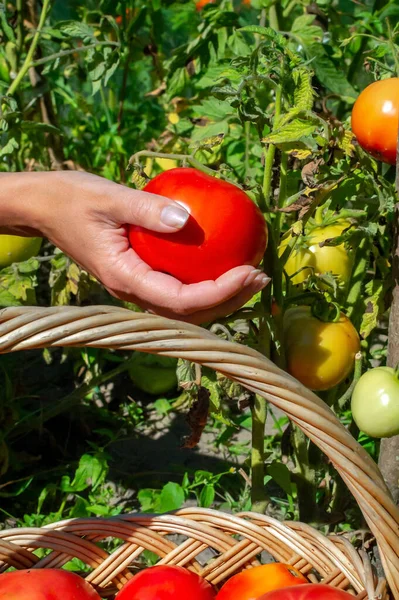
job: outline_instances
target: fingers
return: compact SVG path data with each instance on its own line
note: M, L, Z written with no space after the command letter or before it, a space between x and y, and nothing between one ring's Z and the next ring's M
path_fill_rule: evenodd
M257 283L253 283L246 288L241 292L226 302L217 306L206 310L200 311L186 317L179 317L179 319L195 324L200 325L208 323L231 314L238 310L248 302L254 295L260 291Z
M103 282L109 291L119 298L136 302L143 307L165 316L191 319L190 316L197 314L195 322L203 322L213 315L227 314L226 310L231 311L245 303L254 294L264 288L270 280L264 273L250 266L243 266L235 268L223 275L215 281L207 281L190 285L185 285L168 275L154 271L139 259L132 249L124 254L123 268L119 268L112 274L102 277Z
M127 223L140 226L153 231L159 232L172 233L177 231L184 227L190 216L188 211L178 203L165 197L143 191L132 190L124 186L114 184L118 191L118 195L113 195L112 218L116 220L118 225Z

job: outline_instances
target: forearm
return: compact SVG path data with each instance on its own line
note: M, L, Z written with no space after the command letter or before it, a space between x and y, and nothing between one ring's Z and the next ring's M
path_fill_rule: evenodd
M34 173L0 173L0 234L31 235L44 235L44 218L47 211L50 193L57 181L57 173Z

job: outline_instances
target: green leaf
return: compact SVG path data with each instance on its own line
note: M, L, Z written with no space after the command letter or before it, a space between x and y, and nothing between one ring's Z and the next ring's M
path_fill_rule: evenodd
M285 464L275 461L274 461L269 465L267 467L267 472L273 479L283 490L288 496L292 496L294 491L293 484L291 480L291 472Z
M57 24L60 31L67 35L71 37L79 37L85 39L96 39L94 35L94 29L85 23L78 21L68 21Z
M362 318L360 329L360 333L363 338L367 338L376 327L381 313L384 309L384 302L383 302L387 286L381 281L374 279L366 284L365 288L365 292L367 296L365 302L365 311Z
M312 86L312 72L304 68L298 68L293 71L292 75L296 85L294 93L294 105L296 109L303 110L312 110L313 105L316 94Z
M61 488L63 492L80 492L90 487L94 491L104 481L108 471L108 465L107 460L104 454L98 453L94 455L84 454L80 459L78 468L75 474L74 480L70 483L69 477L65 475L62 479Z
M20 125L22 130L27 132L50 133L60 134L60 129L52 125L44 123L38 123L30 121L21 121Z
M265 37L276 43L276 45L283 49L287 46L287 40L280 34L270 27L264 27L255 25L251 25L241 28L239 31L251 33L261 35L259 36Z
M327 54L324 48L320 43L315 44L305 45L305 50L308 57L312 62L311 64L315 71L317 77L322 84L329 90L336 94L343 96L349 100L356 99L358 94L348 81L343 71L341 66L337 65Z
M11 155L14 151L19 149L19 143L14 137L10 137L7 142L7 137L5 142L2 142L2 147L0 147L0 156L2 156Z
M201 491L199 498L199 503L200 507L207 508L208 508L213 504L215 497L215 489L213 485L209 484L206 484Z
M280 128L266 136L263 140L263 142L277 145L292 142L296 142L301 141L311 135L317 130L317 126L311 122L300 119L294 119Z
M173 511L181 508L185 500L185 496L183 488L179 484L172 482L168 482L163 488L158 499L156 506L157 511L161 513Z
M5 6L2 4L0 4L0 31L3 31L5 35L9 41L14 42L16 40L13 28L9 25L7 20L6 17L5 10Z

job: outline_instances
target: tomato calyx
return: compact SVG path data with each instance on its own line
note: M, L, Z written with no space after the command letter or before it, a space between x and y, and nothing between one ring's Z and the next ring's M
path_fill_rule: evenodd
M332 301L328 301L323 298L323 300L319 302L314 302L311 307L311 312L313 316L321 321L329 323L335 323L339 321L341 317L341 311L340 307L337 303Z

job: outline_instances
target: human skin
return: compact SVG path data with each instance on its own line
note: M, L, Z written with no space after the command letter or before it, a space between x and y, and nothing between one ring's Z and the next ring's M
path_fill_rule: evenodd
M46 237L72 259L99 280L112 295L122 300L132 302L153 313L198 324L208 322L234 312L268 284L269 278L261 271L246 265L237 267L224 274L215 281L205 281L187 286L169 275L155 271L140 259L130 246L127 235L127 224L139 225L154 231L173 233L184 227L188 214L180 205L169 199L156 195L134 190L97 176L81 172L62 171L39 173L0 173L0 234Z

